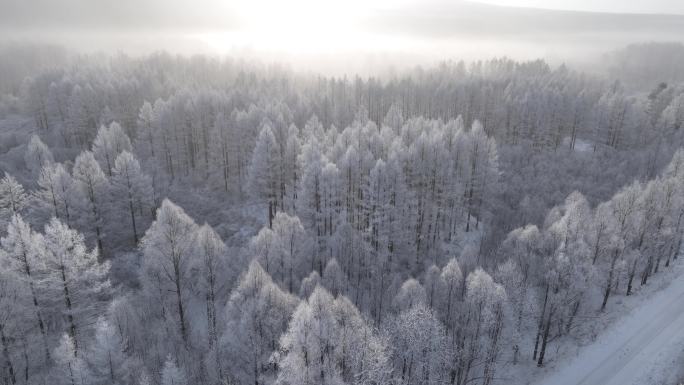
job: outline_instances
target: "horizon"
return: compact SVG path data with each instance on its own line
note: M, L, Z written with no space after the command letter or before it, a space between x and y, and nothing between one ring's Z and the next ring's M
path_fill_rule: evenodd
M193 6L181 0L163 9L159 0L144 2L123 1L120 5L103 8L83 0L42 1L50 7L37 8L19 0L9 0L4 15L0 15L0 43L42 43L58 45L78 53L124 53L135 56L158 50L185 55L199 54L239 57L287 64L299 70L335 74L370 73L389 67L403 69L434 64L447 60L478 60L504 56L519 60L542 58L554 64L567 63L588 69L605 54L635 43L658 41L684 42L684 16L665 12L679 9L673 2L662 0L647 8L622 7L611 13L602 12L615 2L583 2L573 8L568 0L553 0L546 9L528 7L541 3L530 0L433 1L419 2L415 0L331 1L297 0L287 2L272 0L235 0L231 1L203 0ZM655 11L651 13L629 13L630 9Z

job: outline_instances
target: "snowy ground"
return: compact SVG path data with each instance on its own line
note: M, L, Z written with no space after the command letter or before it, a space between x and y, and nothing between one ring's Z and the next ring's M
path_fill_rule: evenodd
M681 379L684 354L684 264L678 261L668 274L670 284L651 295L644 295L642 303L609 328L592 344L578 349L576 356L565 360L565 364L559 364L557 369L540 378L536 383L540 385L618 385L676 384Z

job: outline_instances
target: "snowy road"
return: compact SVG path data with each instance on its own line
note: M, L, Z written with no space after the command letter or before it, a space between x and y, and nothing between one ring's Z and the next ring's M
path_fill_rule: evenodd
M579 354L564 367L542 379L536 384L543 385L643 385L655 380L660 376L666 376L665 371L673 371L677 368L663 366L663 362L679 356L684 342L684 266L678 262L674 267L678 272L670 285L647 300L606 332L594 343L580 350Z

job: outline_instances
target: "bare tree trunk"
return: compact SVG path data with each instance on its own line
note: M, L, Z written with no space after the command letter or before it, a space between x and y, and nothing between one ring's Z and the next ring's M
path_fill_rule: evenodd
M616 249L611 261L611 266L609 272L609 274L604 293L604 296L601 308L601 311L604 311L608 301L608 299L611 293L612 283L614 275L615 270L615 266L620 252Z
M272 200L269 200L268 217L269 229L272 229L272 224L274 216L274 204Z
M628 296L632 294L632 285L633 281L636 271L637 260L635 259L631 268L630 268L626 294Z
M5 358L5 366L7 367L10 379L10 383L14 385L17 383L14 368L9 351L9 342L5 333L4 328L4 324L0 322L0 341L2 344L3 354Z
M542 343L537 364L538 367L542 367L548 341L550 330L551 323L553 316L554 310L553 305L549 312L548 318L544 329Z
M95 190L91 181L88 185L89 193L89 197L95 222L95 229L97 241L97 245L99 254L99 258L104 258L103 244L102 241L100 223L101 219L95 195Z
M576 302L573 307L573 310L566 325L565 332L569 333L572 327L573 322L576 316L579 311L581 304L581 298L576 301Z
M30 265L28 261L28 257L25 253L22 257L23 257L24 269L29 285L30 290L32 297L33 305L36 312L36 316L38 325L44 342L46 362L50 362L50 355L49 348L47 340L47 333L45 325L42 316L35 289Z
M641 283L642 286L646 284L651 272L651 271L653 267L653 256L649 255L647 264L642 272Z
M496 317L496 325L492 333L492 340L489 351L487 355L484 371L483 378L484 376L483 385L489 385L493 381L494 375L494 366L496 362L498 354L498 343L501 332L503 325L503 317L502 310L498 309Z
M138 238L136 222L135 217L135 212L134 208L133 199L130 193L129 194L129 206L131 217L133 234L134 236L134 245L138 245Z
M23 352L23 356L25 365L24 370L24 381L25 383L29 383L30 367L30 362L28 353L28 349L27 345L26 336L22 334Z
M182 296L180 280L181 280L180 275L179 267L174 265L175 282L177 298L177 304L179 315L180 330L183 341L187 345L188 340L187 337L187 332L185 324L184 307L182 299Z
M533 355L533 359L537 359L538 348L543 326L544 318L546 312L546 308L548 299L549 285L547 284L546 286L544 300L541 314L539 319L538 328L535 339L534 350Z
M68 314L67 316L70 327L69 334L73 338L74 344L74 355L77 356L78 354L78 342L75 323L72 312L72 304L70 294L67 283L65 270L65 266L61 264L60 268L65 302L67 308Z

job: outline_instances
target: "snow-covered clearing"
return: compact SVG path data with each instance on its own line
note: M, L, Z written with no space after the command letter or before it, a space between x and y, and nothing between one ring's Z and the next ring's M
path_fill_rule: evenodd
M592 344L578 350L578 354L558 370L540 379L536 384L571 385L595 385L666 384L674 382L681 369L679 360L684 346L684 265L678 261L672 268L673 278L668 286L647 299L604 333Z

